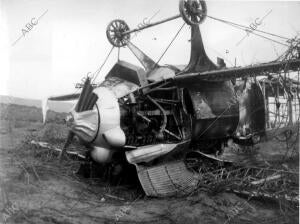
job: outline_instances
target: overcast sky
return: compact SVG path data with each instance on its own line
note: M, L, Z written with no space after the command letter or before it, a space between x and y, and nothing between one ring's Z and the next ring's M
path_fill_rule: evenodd
M154 15L153 22L178 14L178 0L172 0L56 0L0 0L0 29L0 55L1 67L0 94L9 95L27 98L42 99L51 95L73 93L75 83L80 81L88 72L94 72L101 64L111 48L105 33L107 24L112 20L117 18L125 20L131 28L134 28L147 17L148 19ZM294 37L300 30L300 1L207 1L208 15L248 26L257 19L261 19L267 15L258 29L288 37ZM246 37L238 46L237 44L246 34L244 30L239 30L220 22L208 18L200 26L206 50L210 58L216 63L216 57L224 57L228 67L233 65L236 57L238 65L245 65L273 60L284 51L286 47L269 41L253 35ZM132 41L136 45L155 60L157 60L184 21L180 18L174 21L140 32ZM186 25L161 62L161 64L184 64L188 63L190 51L190 28ZM117 51L115 50L101 72L97 80L101 81L117 59ZM139 63L126 48L121 48L121 59L139 65ZM22 34L22 28L42 15L43 15L35 26L28 32ZM21 37L14 45L12 44Z

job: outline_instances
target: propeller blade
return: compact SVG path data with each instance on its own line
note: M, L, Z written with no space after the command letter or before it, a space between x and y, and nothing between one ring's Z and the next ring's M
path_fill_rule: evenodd
M85 108L83 109L88 110L92 110L98 98L98 97L97 95L93 93L89 99L88 100Z
M81 93L76 106L75 109L76 112L82 112L83 110L84 105L86 101L87 96L91 93L93 89L90 83L90 79L88 76L85 82Z
M91 110L96 102L98 98L96 94L93 93L93 86L91 85L90 78L88 77L85 82L83 88L76 106L75 109L76 112L82 112L87 110Z

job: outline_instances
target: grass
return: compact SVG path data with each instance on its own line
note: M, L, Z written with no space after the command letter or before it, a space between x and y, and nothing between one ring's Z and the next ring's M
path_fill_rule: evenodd
M32 207L29 208L20 203L20 207L24 209L21 215L11 219L21 224L24 220L24 215L29 220L28 223L70 223L67 218L70 213L78 215L72 221L79 221L87 213L82 210L83 206L87 212L101 206L101 209L105 209L109 212L110 206L115 206L116 213L119 209L117 206L122 205L124 201L112 198L106 195L112 195L132 202L139 197L138 203L143 203L142 198L145 196L135 187L124 186L120 185L114 186L100 178L82 178L74 174L80 165L81 161L66 158L62 163L58 163L57 154L51 150L45 149L38 147L33 147L30 143L31 140L46 141L60 148L62 147L68 130L62 121L64 114L59 114L54 112L50 112L50 120L43 126L42 121L41 110L38 108L12 105L8 106L0 105L4 111L1 111L1 129L7 132L11 133L11 138L15 141L19 141L19 144L11 150L7 149L7 155L13 162L9 168L11 173L9 182L7 182L9 193L14 200L27 203ZM221 193L214 196L210 196L201 192L204 196L201 200L192 206L185 203L186 199L182 199L166 198L157 200L148 198L147 202L143 204L145 207L143 211L133 212L137 214L152 212L147 208L154 204L156 207L163 206L172 208L173 204L181 208L177 210L170 210L169 218L176 221L176 223L192 223L185 220L194 220L194 223L199 223L200 217L204 220L211 219L211 223L223 223L219 220L227 221L222 216L225 214L229 214L227 210L234 207L236 201L245 201L234 195ZM258 215L258 221L264 215L255 211L245 218L251 221L247 222L239 217L245 217L242 211L229 223L257 223L254 215ZM282 216L288 217L286 223L293 223L293 219L297 219L297 214L290 217L286 216L291 212L277 209L278 213ZM53 201L47 200L40 205L36 200L43 197L47 198L53 196ZM232 198L232 204L228 205L218 204L216 203L229 201ZM30 194L25 200L20 192ZM94 222L98 217L88 217L90 222ZM114 218L110 219L106 219L107 223L114 223ZM218 222L212 219L217 215L214 214L219 214ZM66 207L63 211L56 207L64 206L65 203ZM134 214L128 223L133 223L135 217ZM139 208L132 203L132 211ZM270 215L266 219L267 224L270 220ZM159 217L157 223L164 218ZM211 207L209 202L214 202ZM101 200L105 197L105 203ZM182 210L182 213L176 214ZM103 222L100 218L98 221ZM15 173L11 172L15 169Z

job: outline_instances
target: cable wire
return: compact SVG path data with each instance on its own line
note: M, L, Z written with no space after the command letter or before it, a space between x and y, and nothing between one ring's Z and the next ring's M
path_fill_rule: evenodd
M257 29L253 30L251 29L252 32L251 33L255 35L263 38L268 40L285 46L290 46L288 45L278 41L262 35L253 32L255 32L255 31L263 33L280 38L287 40L289 40L289 38L281 36L267 32L260 30ZM249 30L249 27L235 23L221 19L214 17L206 15L208 16L206 17L213 19L217 21L222 22L228 25L230 25L236 28L246 31L246 29Z
M249 27L244 25L239 24L229 21L221 19L211 16L207 15L207 17L221 22L236 26L242 27L248 29L249 29ZM255 29L255 31L270 35L276 37L281 38L286 40L290 40L291 39L280 35L275 34L261 30Z
M99 74L101 70L107 61L112 52L114 48L114 45L109 52L101 66L96 71L93 75L94 77L92 82L94 82Z
M165 54L174 41L176 39L180 32L183 28L185 25L185 23L183 23L183 24L178 31L174 37L171 41L170 43L160 57L157 62L156 62L154 67L158 66L157 65Z

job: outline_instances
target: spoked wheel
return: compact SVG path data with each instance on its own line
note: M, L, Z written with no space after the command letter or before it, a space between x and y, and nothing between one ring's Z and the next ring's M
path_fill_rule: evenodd
M201 23L205 20L207 13L207 7L205 1L201 0L180 0L179 6L179 10L182 17L187 24L192 25L196 25Z
M113 21L109 23L106 30L106 34L109 41L113 46L118 47L122 47L126 45L130 38L130 34L122 34L125 32L129 30L129 26L127 25L125 21L121 20L113 20Z

